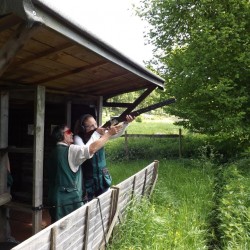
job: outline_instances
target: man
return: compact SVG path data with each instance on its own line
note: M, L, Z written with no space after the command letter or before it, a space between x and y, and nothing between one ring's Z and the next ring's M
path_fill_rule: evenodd
M83 188L85 195L85 201L91 201L95 197L96 197L108 190L111 184L112 180L106 165L106 160L104 148L103 147L96 151L91 159L87 160L82 164L83 182ZM94 117L89 114L84 114L76 123L74 134L74 143L81 146L88 145L93 138L98 138L104 134L106 129L101 127L97 127L97 123ZM124 131L130 122L131 122L135 119L132 116L128 115L126 117L126 121L120 124L121 128L120 132L110 138L112 139L121 136Z
M51 222L53 223L83 205L82 200L82 179L81 170L79 167L84 161L92 157L94 153L104 146L111 136L116 134L120 131L120 126L113 126L104 134L99 138L92 138L90 144L85 146L80 146L72 144L73 142L73 134L69 128L65 125L55 126L51 136L55 139L56 146L52 151L47 163L48 170L49 184L48 201L50 208L49 210L51 218Z

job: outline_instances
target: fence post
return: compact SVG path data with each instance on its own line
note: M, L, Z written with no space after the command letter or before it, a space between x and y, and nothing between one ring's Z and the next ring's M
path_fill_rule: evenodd
M182 131L180 127L179 132L179 158L183 157L182 156Z
M153 192L154 188L156 184L156 182L158 178L158 172L159 162L158 160L154 160L154 170L152 180L151 187L148 197L150 198Z
M129 155L128 144L128 140L127 131L125 131L125 136L124 134L125 140L125 150L126 158L129 159Z
M51 229L51 237L50 246L50 250L56 250L57 244L57 228L56 226L52 228Z
M83 239L84 243L84 250L87 250L88 249L89 233L90 216L90 211L91 213L89 206L87 206L86 209L86 217L85 222L84 237Z

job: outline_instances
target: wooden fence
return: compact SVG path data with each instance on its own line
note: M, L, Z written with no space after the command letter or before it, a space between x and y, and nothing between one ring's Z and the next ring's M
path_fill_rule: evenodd
M113 186L106 192L80 208L51 225L41 231L15 247L11 250L55 250L92 249L105 249L114 227L116 225L120 222L119 218L124 217L126 209L132 200L137 198L138 202L144 196L149 197L153 191L158 175L158 161L154 161L136 174L127 179L116 186Z
M121 136L125 138L125 150L127 159L129 159L129 153L128 138L130 137L132 138L137 137L154 138L178 138L179 146L179 156L181 159L182 155L182 149L183 151L182 140L183 136L182 133L182 129L179 129L179 133L177 134L128 134L126 130L124 134L124 135Z

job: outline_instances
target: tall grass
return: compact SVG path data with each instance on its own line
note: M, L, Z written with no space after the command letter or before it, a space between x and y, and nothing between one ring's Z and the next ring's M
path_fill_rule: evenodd
M209 167L205 169L196 162L189 160L168 161L160 160L159 177L151 202L145 200L141 203L132 206L128 211L128 215L125 223L121 225L109 249L206 249L207 219L210 209L210 202L212 198L212 179ZM124 163L123 168L128 169L131 165L138 165L138 161L134 164L132 162L128 164ZM124 171L116 169L116 166L112 166L110 171L119 172L121 176Z
M178 143L173 140L140 138L129 140L129 155L125 155L124 138L117 139L109 143L106 148L109 169L113 178L113 184L117 184L135 173L156 159L160 161L159 177L151 200L144 200L140 203L136 203L129 207L126 220L119 227L108 249L153 249L162 250L169 249L184 250L188 249L245 250L250 249L250 164L249 158L237 160L236 162L220 165L212 164L211 160L217 156L212 147L205 142L206 138L199 135L190 134L187 132L184 137L184 156L189 158L178 159ZM154 127L150 122L142 133L155 133L162 130L158 126ZM129 129L136 124L132 123ZM218 173L218 169L224 169Z

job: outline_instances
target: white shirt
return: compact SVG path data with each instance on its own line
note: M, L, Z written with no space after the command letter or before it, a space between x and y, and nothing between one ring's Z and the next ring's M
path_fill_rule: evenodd
M93 153L92 155L90 155L89 150L89 145L100 138L101 136L99 133L95 132L93 134L86 145L82 143L81 145L76 145L72 144L69 146L65 143L63 142L59 142L56 144L61 145L65 145L69 147L69 148L68 157L68 162L70 167L73 172L77 172L79 168L79 167L84 161L93 157Z

